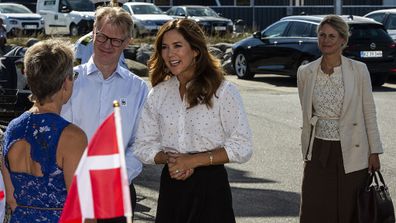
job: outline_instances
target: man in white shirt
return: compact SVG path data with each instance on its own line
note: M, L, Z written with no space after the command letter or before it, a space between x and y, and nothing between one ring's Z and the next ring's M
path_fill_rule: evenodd
M121 53L127 47L132 34L133 23L129 14L120 7L101 7L96 12L96 19L94 23L93 34L93 54L87 63L75 67L74 71L78 72L79 76L74 83L73 92L72 96L68 102L62 109L62 116L84 130L87 135L88 139L91 139L95 131L103 121L113 110L112 103L114 99L120 102L124 144L126 149L126 162L129 181L131 184L132 207L134 208L136 203L136 194L133 187L132 180L142 171L142 165L139 160L134 157L132 149L139 118L148 92L148 88L145 82L140 78L118 64ZM106 220L97 222L125 222L125 218L119 218L114 220Z

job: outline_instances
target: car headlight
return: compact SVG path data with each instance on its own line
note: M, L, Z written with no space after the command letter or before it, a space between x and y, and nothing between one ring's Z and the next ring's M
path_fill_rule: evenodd
M233 22L231 20L227 22L227 26L233 26Z
M44 19L41 19L40 22L43 26L45 22L44 23Z

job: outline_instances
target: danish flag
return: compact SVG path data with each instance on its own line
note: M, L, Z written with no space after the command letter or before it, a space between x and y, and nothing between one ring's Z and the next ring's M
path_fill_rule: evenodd
M84 222L85 219L101 219L125 216L130 223L132 214L128 182L126 173L125 156L123 145L119 107L115 106L115 112L110 115L101 125L97 130L84 153L80 161L74 176L63 210L59 223L77 223Z
M2 174L0 172L0 222L3 222L5 214L5 188Z

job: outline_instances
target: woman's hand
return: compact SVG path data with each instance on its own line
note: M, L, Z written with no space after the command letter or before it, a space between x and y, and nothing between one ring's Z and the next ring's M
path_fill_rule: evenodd
M368 164L368 168L369 172L376 171L380 170L380 162L378 154L374 153L375 154L370 154Z
M185 154L171 153L167 153L168 157L168 161L167 159L168 164L168 168L171 178L178 180L185 180L189 178L194 172L194 170L191 166L191 162L190 157L192 155Z

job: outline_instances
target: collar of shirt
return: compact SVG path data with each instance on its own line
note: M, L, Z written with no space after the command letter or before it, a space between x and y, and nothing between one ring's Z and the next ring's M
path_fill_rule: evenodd
M93 60L93 57L91 57L87 63L87 75L95 74L99 72L101 72L100 71L95 64ZM121 78L126 79L129 72L129 71L124 68L118 62L116 69L111 76L113 76L115 74L119 75Z

